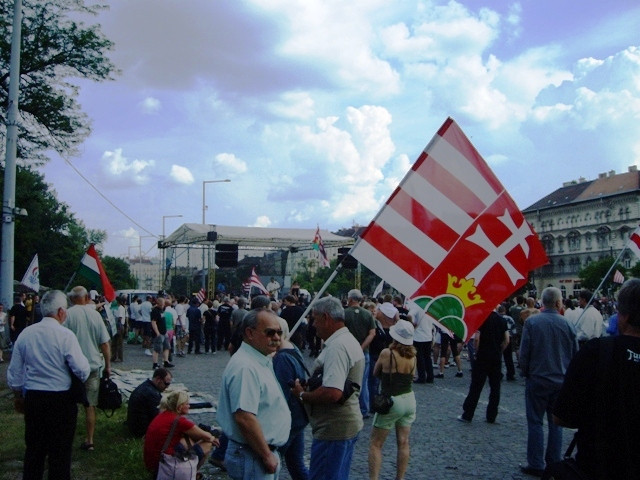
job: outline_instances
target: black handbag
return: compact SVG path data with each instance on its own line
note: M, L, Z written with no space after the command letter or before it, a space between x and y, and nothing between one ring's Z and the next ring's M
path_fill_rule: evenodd
M589 478L579 467L576 461L571 455L576 444L576 433L574 437L571 442L561 461L548 465L545 469L542 478L544 480L589 480Z
M371 410L379 414L387 414L390 410L394 403L392 396L386 393L377 393L373 398L371 404ZM391 374L392 364L393 354L394 353L390 352L390 357L389 368Z
M98 402L97 407L103 410L106 416L109 417L113 416L115 410L121 407L122 403L122 396L119 391L117 386L108 376L103 376L100 381L98 396ZM111 410L111 414L107 414L107 410Z

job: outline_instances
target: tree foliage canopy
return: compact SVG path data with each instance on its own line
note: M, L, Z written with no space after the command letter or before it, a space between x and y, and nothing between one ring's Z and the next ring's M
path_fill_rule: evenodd
M55 194L45 182L42 175L27 167L17 167L16 205L27 210L28 217L16 217L15 240L15 278L20 280L35 254L39 255L40 283L45 286L60 289L64 288L76 269L89 243L101 243L106 237L105 231L97 230L88 230L80 220L76 219L67 205L58 201ZM0 168L0 188L4 188L4 168Z
M90 132L90 121L78 103L78 84L71 83L73 79L87 79L99 81L113 78L118 70L105 54L113 48L113 43L104 36L98 25L87 26L83 22L75 20L82 15L95 15L107 5L85 5L85 0L23 0L22 40L20 77L18 158L24 163L39 165L46 161L46 151L54 150L62 155L73 155ZM8 103L10 58L14 0L0 0L0 94L2 123L0 127L0 156L5 158L6 130L6 107Z
M592 262L581 270L579 273L582 287L586 288L593 291L599 286L604 277L610 269L614 259L613 257L608 257ZM617 289L618 285L613 283L612 278L616 269L625 274L626 270L619 262L611 271L612 273L605 280L600 290L600 294L606 295L611 291Z

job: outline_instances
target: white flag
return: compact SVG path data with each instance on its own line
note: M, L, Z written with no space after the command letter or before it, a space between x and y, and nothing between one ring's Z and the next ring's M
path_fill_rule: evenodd
M39 277L39 273L38 256L36 253L26 272L21 282L21 284L35 291L35 292L39 292L40 288Z
M381 280L381 281L375 289L372 296L373 298L377 298L380 293L382 293L384 285L384 280Z

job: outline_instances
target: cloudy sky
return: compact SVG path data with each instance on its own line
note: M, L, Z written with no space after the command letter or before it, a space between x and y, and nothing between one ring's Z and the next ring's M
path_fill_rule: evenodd
M230 183L206 184L206 222L219 225L335 229L368 224L448 115L455 119L522 209L569 181L581 177L594 180L600 172L623 172L640 161L640 5L634 0L585 1L413 0L304 0L139 0L111 2L111 8L93 19L115 43L112 59L122 71L115 82L81 83L81 105L93 121L93 132L72 164L100 191L100 195L60 158L54 158L44 169L45 178L87 227L107 230L106 254L125 257L141 241L144 252L155 255L153 235L162 235L163 216L182 215L164 220L166 235L185 222L201 223L203 181L230 179Z

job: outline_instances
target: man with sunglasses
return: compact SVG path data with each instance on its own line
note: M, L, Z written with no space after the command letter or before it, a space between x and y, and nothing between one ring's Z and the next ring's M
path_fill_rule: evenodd
M151 379L148 379L134 389L129 398L127 416L127 425L131 434L136 437L140 438L144 436L150 423L159 412L158 406L161 400L162 394L171 383L172 375L170 371L162 367L155 370Z
M229 441L224 461L229 477L233 479L277 479L281 464L278 448L283 446L288 440L291 424L291 414L281 388L274 374L271 356L278 348L282 332L279 321L273 313L264 309L251 310L246 316L242 324L243 342L229 361L224 371L217 415L217 419Z

